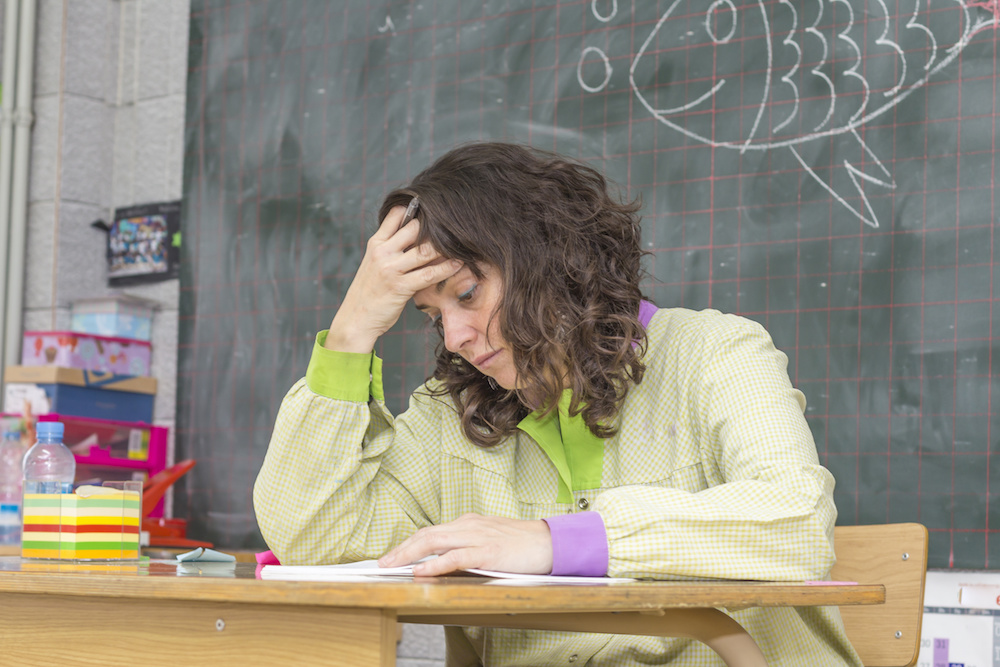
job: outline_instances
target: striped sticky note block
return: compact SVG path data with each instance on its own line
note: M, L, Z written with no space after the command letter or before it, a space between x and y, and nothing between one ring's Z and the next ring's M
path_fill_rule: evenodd
M87 490L81 496L81 489L69 494L25 494L23 508L22 558L33 558L81 560L90 559L135 559L139 557L139 529L141 518L141 499L139 493L98 487L83 487Z

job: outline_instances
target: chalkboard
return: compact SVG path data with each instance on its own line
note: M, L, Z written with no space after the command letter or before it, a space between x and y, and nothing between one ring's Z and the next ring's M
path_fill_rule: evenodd
M177 514L191 518L190 533L229 548L261 546L250 496L281 397L304 372L315 333L328 325L362 255L381 198L456 144L484 138L524 142L586 160L644 202L644 244L651 253L646 291L659 305L734 312L762 322L788 356L790 377L809 399L807 415L822 461L835 473L840 524L922 521L931 531L931 567L997 567L1000 563L1000 436L996 297L1000 294L998 217L998 0L671 0L546 2L542 0L295 1L195 0L192 4L185 151L177 456L199 459L177 494ZM380 342L388 403L396 412L432 368L432 340L421 316L414 311Z

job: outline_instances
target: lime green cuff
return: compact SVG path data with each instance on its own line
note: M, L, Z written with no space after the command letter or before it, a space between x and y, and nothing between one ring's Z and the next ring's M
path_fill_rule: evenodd
M306 375L306 382L309 389L315 393L332 399L359 402L366 402L373 397L378 400L385 400L382 384L382 360L373 353L363 354L328 350L323 345L329 330L323 330L317 334Z

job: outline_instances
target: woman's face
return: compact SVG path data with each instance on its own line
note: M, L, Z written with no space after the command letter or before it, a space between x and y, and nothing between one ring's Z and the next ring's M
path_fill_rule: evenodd
M446 349L462 357L485 375L493 378L504 389L516 389L517 376L511 353L499 330L498 318L493 316L501 297L503 283L496 268L485 265L480 268L484 276L479 278L466 266L453 276L433 286L417 292L413 298L415 306L434 320L440 319Z

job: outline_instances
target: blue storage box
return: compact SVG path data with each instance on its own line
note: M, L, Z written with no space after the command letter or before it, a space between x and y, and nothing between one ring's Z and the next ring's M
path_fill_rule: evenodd
M32 409L36 414L50 412L100 419L149 423L153 421L153 408L157 382L155 378L142 376L131 376L55 366L8 366L4 374L5 385L4 412L23 413L25 399L33 402ZM41 406L34 403L43 392L48 409L40 410Z

